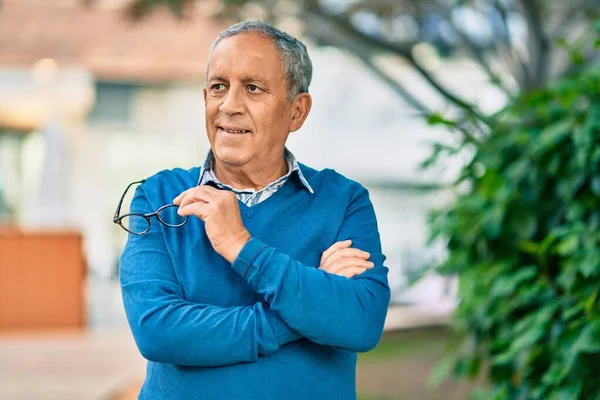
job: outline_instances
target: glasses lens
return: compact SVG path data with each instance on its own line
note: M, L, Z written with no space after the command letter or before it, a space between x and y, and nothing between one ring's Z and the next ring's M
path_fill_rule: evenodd
M121 223L124 228L130 232L135 234L139 234L144 233L149 229L150 225L149 221L145 218L141 216L137 215L129 215L122 218Z
M181 216L177 214L178 206L176 205L171 205L162 209L158 214L158 216L163 223L168 226L173 227L178 227L183 225L187 220L187 216Z

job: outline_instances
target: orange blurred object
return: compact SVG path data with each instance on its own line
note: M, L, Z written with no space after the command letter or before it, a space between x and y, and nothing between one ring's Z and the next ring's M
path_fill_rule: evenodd
M0 230L0 332L81 329L85 328L86 314L84 286L86 274L86 265L82 247L82 238L80 232L70 231L24 231L16 229L6 228Z

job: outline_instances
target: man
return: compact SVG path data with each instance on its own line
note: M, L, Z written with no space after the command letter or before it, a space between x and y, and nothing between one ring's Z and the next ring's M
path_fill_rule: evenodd
M201 169L162 171L138 187L130 208L149 223L139 235L131 234L121 259L121 287L128 320L140 353L148 360L147 375L139 399L355 399L356 353L374 348L382 333L390 294L374 211L365 188L330 169L318 171L297 162L285 146L288 135L301 127L312 107L308 90L313 68L303 43L263 22L251 21L234 25L219 35L211 50L204 94L207 133L211 149ZM184 225L169 222L162 207L173 202L179 216L189 218ZM159 221L151 217L158 210Z

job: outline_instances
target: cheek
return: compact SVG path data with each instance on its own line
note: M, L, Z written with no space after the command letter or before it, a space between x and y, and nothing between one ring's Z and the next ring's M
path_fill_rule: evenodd
M219 103L217 101L208 99L205 103L205 112L206 120L209 121L213 120L218 112L219 107Z
M259 132L265 133L266 132L271 134L267 136L274 136L276 132L281 131L282 127L286 126L286 122L288 119L287 110L283 107L274 107L273 105L266 102L257 102L248 107L248 111L253 123Z
M215 102L208 101L205 105L205 111L204 109L205 118L205 122L207 133L214 133L215 129L214 122L218 114L219 109L219 105Z

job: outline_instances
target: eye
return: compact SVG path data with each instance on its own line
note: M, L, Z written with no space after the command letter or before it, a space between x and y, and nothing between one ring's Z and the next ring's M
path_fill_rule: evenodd
M216 83L211 85L210 86L210 90L213 91L219 91L223 89L224 89L225 85L221 83Z
M255 85L251 84L247 86L248 90L253 93L257 93L260 92L261 89Z

